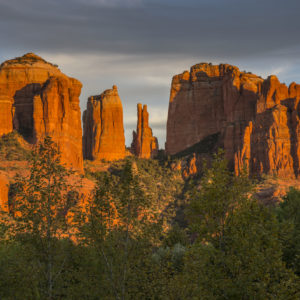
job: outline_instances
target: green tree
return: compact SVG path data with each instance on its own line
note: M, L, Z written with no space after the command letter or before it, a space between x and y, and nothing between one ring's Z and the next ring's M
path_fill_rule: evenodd
M88 203L86 215L82 215L83 219L83 225L80 230L83 241L85 244L95 248L103 262L104 270L106 277L104 281L99 284L103 284L103 295L100 296L105 299L143 299L151 278L150 261L152 253L152 248L159 242L161 226L157 212L152 210L152 202L150 198L146 196L138 181L138 176L133 173L131 162L127 161L120 175L116 176L106 173L98 177L98 181L93 196Z
M69 224L67 217L67 213L77 202L79 197L73 186L68 183L68 179L72 172L68 170L61 164L59 151L57 145L52 141L50 137L46 137L43 142L37 145L29 162L30 168L30 174L27 176L16 176L15 181L15 191L14 200L11 207L16 221L15 232L16 237L24 244L31 244L34 250L35 260L39 266L38 271L41 279L40 286L40 297L45 298L52 299L56 298L55 289L63 270L66 259L62 252L63 244L59 240L70 237Z
M223 158L223 154L219 153L215 158L211 168L205 170L200 187L194 193L187 212L190 223L190 228L195 236L195 241L187 252L185 260L185 269L183 275L176 280L182 280L181 289L177 290L177 299L295 299L300 296L297 292L297 278L285 266L282 260L282 246L280 242L279 227L275 215L267 208L262 206L254 199L250 197L253 186L246 173L239 176L234 176L228 171L227 162Z
M25 299L23 298L35 299L36 297L37 282L35 266L29 263L31 250L30 247L26 247L19 242L11 238L10 228L12 220L7 212L2 212L0 220L0 298L3 299Z
M285 197L283 202L279 206L277 210L277 215L280 222L281 227L282 231L282 239L284 247L283 250L284 256L284 260L287 264L287 266L293 269L298 276L300 276L300 191L294 188L291 188Z

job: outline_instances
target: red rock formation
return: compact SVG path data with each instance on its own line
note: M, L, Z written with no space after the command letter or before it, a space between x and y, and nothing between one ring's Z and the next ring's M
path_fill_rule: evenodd
M1 95L0 93L0 136L11 132L13 129L13 99L5 95Z
M33 53L29 53L22 57L4 62L0 67L0 136L16 129L31 143L36 143L46 135L50 135L58 145L62 154L62 159L67 165L77 169L83 169L82 148L82 140L81 117L79 103L79 97L81 90L81 83L75 79L66 76L54 65L47 62Z
M224 111L222 103L222 78L229 67L228 65L212 66L205 64L200 64L192 67L190 72L185 71L184 73L174 76L172 82L169 106L167 130L166 152L169 154L174 154L184 150L200 141L205 137L211 134L219 132L224 118Z
M279 82L275 75L265 80L258 76L239 71L237 67L222 64L218 66L202 63L192 67L190 72L185 72L179 75L174 76L172 83L168 117L166 150L168 154L174 154L186 149L200 141L205 137L219 132L221 137L220 144L224 145L226 155L237 174L245 164L251 173L256 174L266 173L273 174L283 177L293 177L299 175L300 144L299 146L300 130L299 113L300 85L291 84L289 88Z
M8 212L8 198L9 186L9 182L7 177L4 172L0 172L0 210L7 212Z
M46 135L50 135L54 141L56 141L62 153L61 157L63 162L76 168L81 168L83 164L82 146L81 114L79 104L79 98L81 90L81 83L75 79L64 77L50 77L43 87L40 95L34 97L33 113L34 127L34 131L35 137L39 140Z
M125 140L123 122L123 113L122 104L118 92L117 87L113 85L113 88L105 91L100 95L88 97L87 110L84 112L83 119L84 134L83 139L83 146L84 158L92 160L99 160L103 159L110 161L121 159L125 157Z
M147 111L147 105L141 106L143 105L139 103L137 106L137 114L138 118L137 123L137 130L133 132L133 141L131 145L132 152L137 156L141 158L147 158L156 157L158 150L158 143L157 138L152 135L152 130L149 126L149 115Z

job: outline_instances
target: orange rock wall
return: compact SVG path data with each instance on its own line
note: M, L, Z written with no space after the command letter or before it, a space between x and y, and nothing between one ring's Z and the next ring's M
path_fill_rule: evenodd
M81 117L79 103L79 97L82 86L80 82L63 74L56 66L49 63L33 53L29 53L21 57L4 62L0 67L0 136L10 132L14 129L18 131L31 143L36 143L46 135L50 135L54 141L58 144L62 155L62 159L67 165L79 170L83 170L82 147L82 140Z
M125 140L123 122L123 110L121 100L118 94L117 86L113 86L113 88L105 91L100 95L89 97L87 105L87 110L84 112L83 119L84 134L83 139L83 148L84 158L92 160L99 160L103 159L110 161L121 159L125 157Z
M192 67L190 72L185 72L173 78L171 89L167 127L167 133L166 150L168 154L175 154L202 140L206 136L220 132L221 136L220 144L224 146L226 155L232 166L238 174L245 164L251 174L275 174L281 177L293 177L299 174L299 161L300 155L299 142L300 132L299 113L300 85L292 83L289 88L279 82L276 76L270 76L265 80L260 77L250 73L240 72L237 67L226 65L215 66L203 63Z
M158 150L158 143L157 138L153 136L152 130L149 126L149 114L147 111L147 105L141 106L143 105L139 103L137 106L137 118L138 116L137 125L137 130L133 132L133 141L131 147L133 153L137 156L141 158L147 158L156 157Z
M41 94L34 97L33 108L34 132L36 139L39 140L46 135L50 135L52 138L58 145L61 152L61 156L62 162L72 166L74 168L83 168L82 141L81 114L79 104L79 98L82 85L78 80L72 78L62 77L51 77L44 85L42 89Z

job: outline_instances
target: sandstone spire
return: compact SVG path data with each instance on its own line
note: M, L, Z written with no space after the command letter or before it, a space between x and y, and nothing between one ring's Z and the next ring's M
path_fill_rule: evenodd
M217 66L205 63L201 63L191 67L190 72L186 71L173 77L170 96L167 130L166 153L173 154L180 152L196 144L212 134L220 133L219 145L224 147L227 158L237 173L246 165L250 173L257 174L265 173L274 174L283 177L291 177L298 176L300 169L300 115L299 111L300 93L300 85L292 84L288 87L280 82L275 75L265 79L247 72L241 72L237 67L223 64Z
M123 112L121 100L118 94L117 86L113 86L113 88L105 91L100 95L93 96L89 97L86 110L83 117L84 136L83 137L83 149L85 159L98 160L104 159L110 161L121 159L125 157L125 140L123 122Z
M83 169L81 116L79 104L79 97L81 90L81 83L75 79L68 77L61 72L56 65L47 62L43 59L33 53L29 53L22 56L2 63L0 67L0 136L15 130L19 131L29 142L35 143L42 139L45 135L50 135L55 143L57 143L61 152L62 161L69 166L79 170Z
M137 118L138 116L137 125L137 130L133 132L133 141L131 147L133 153L139 157L144 158L148 158L153 157L157 155L158 147L158 143L157 138L152 135L152 130L149 126L149 115L147 111L147 105L141 106L143 105L139 103L137 106Z

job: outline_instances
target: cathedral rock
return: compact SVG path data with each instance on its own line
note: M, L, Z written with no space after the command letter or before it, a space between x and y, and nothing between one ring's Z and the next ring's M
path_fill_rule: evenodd
M84 129L83 142L83 151L85 159L96 160L104 159L110 161L121 159L125 157L125 140L123 122L123 110L121 100L118 94L117 86L113 86L113 88L105 91L100 95L89 97L86 109L83 116L83 125Z
M191 67L190 72L186 71L173 77L170 96L167 126L166 152L172 155L180 152L198 143L208 136L219 133L219 145L223 146L228 160L237 174L245 165L251 174L275 174L281 177L297 177L300 170L299 160L300 156L300 85L293 83L288 87L284 84L280 83L276 76L271 76L265 79L250 73L241 72L237 67L225 64L215 65L201 63Z
M79 104L79 99L82 85L78 80L68 77L61 72L56 65L47 62L40 57L32 53L29 53L24 56L9 60L1 64L0 69L0 136L16 129L30 143L35 144L47 135L51 136L53 141L58 144L61 154L62 161L70 167L80 170L83 168L82 149L82 139L81 116Z
M141 158L150 158L156 156L158 151L158 143L157 138L152 135L152 130L149 126L149 114L147 111L147 105L141 106L143 105L139 103L137 106L137 118L138 116L137 125L137 130L133 132L133 141L131 147L133 153L137 156Z

